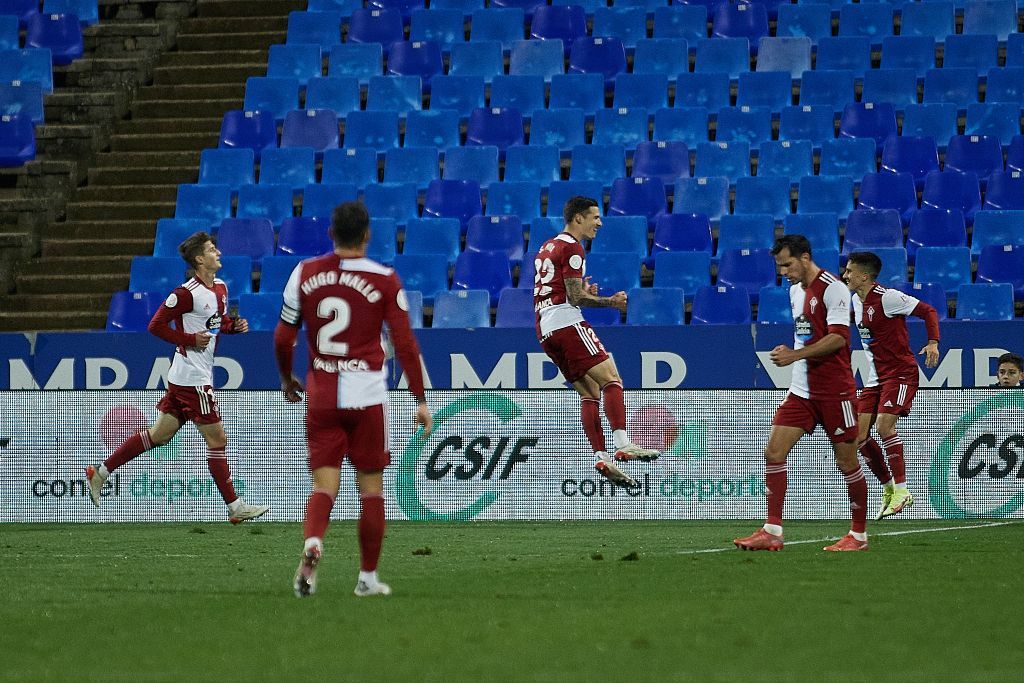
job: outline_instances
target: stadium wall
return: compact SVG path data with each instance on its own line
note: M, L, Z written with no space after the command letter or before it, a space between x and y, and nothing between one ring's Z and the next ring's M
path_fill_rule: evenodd
M762 452L775 406L786 393L780 390L710 391L629 391L626 396L629 428L636 442L665 450L658 462L626 465L641 486L630 490L612 488L596 474L578 420L578 399L571 391L432 391L427 396L436 418L436 432L424 441L412 431L412 399L405 391L392 391L389 422L392 463L385 474L387 517L429 521L484 519L682 519L761 518L765 512ZM101 508L93 508L86 493L83 466L103 459L130 434L154 418L160 391L1 391L0 396L0 522L217 521L226 514L204 463L205 447L193 426L186 426L168 445L144 454L115 473L104 490ZM898 423L906 448L908 481L918 500L904 518L1021 517L1024 504L1024 390L973 389L920 391L911 415ZM270 505L269 521L300 521L308 489L302 406L286 404L277 391L224 391L217 394L229 437L228 453L237 490L251 502ZM821 432L800 442L791 457L787 518L847 518L847 493ZM353 518L357 510L351 470L346 468L334 517ZM870 506L878 506L879 486L871 486Z

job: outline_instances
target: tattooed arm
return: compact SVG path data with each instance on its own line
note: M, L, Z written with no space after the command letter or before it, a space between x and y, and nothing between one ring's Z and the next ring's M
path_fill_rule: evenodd
M584 286L582 278L566 278L565 283L567 299L571 305L579 307L606 307L615 308L621 311L625 311L627 303L627 296L625 292L620 291L608 297L596 296L596 286Z

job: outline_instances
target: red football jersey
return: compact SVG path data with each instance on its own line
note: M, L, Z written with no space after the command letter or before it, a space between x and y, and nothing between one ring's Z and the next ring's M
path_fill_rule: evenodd
M388 324L398 357L409 379L410 390L417 396L423 396L423 382L419 349L411 329L406 298L399 279L393 270L367 258L344 259L333 253L302 261L292 273L283 294L282 321L296 326L305 323L310 359L306 388L310 409L331 408L358 408L387 402L387 374L383 325Z
M582 279L585 275L585 251L582 244L568 233L563 232L545 242L538 251L535 261L534 305L537 318L537 331L539 337L543 337L557 330L584 321L580 308L568 302L565 284L565 280L572 278Z
M876 285L867 295L863 303L858 295L853 296L854 315L864 350L870 363L868 375L864 380L864 386L877 386L880 381L899 380L903 383L918 383L918 364L909 344L906 316L912 314L921 303L918 299L897 290Z
M817 342L831 332L842 334L848 342L835 353L797 361L793 365L793 371L790 392L800 397L817 400L851 400L856 398L856 386L850 362L849 335L850 314L849 309L850 294L848 288L832 273L822 270L806 290L800 283L790 286L791 305L795 327L794 349L799 349Z

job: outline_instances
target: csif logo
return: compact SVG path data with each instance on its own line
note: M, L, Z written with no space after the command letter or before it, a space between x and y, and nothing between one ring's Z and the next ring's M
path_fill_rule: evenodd
M494 489L485 491L472 502L458 510L443 512L433 510L424 503L417 490L417 474L422 464L423 477L428 482L439 482L444 480L469 481L479 477L480 481L494 482L507 479L516 465L526 462L530 456L529 449L537 445L539 438L483 435L466 436L456 434L443 439L427 455L426 450L427 441L419 429L412 437L403 452L397 476L397 502L410 521L453 521L473 518L491 506L500 494ZM462 412L475 410L491 413L503 423L509 423L522 415L522 409L513 401L499 394L475 393L454 401L434 414L435 431L443 424Z
M933 459L929 476L929 494L932 507L944 518L985 518L1010 516L1024 505L1024 434L988 429L979 434L961 451L960 445L969 429L995 411L1010 409L1024 410L1024 391L1004 391L979 403L956 422L940 444ZM979 512L965 509L958 503L954 494L974 482L974 486L986 488L976 492L977 499L993 499L995 503L990 509ZM1005 420L995 420L994 424L1001 428L1012 423ZM957 472L957 483L951 481L950 473ZM1004 492L996 495L999 488Z

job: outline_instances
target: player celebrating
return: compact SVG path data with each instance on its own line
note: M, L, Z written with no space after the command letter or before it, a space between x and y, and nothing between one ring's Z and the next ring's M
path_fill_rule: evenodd
M144 452L168 443L186 421L193 421L208 445L207 463L209 470L228 509L229 522L237 524L263 515L269 507L247 505L235 492L226 456L227 438L212 385L213 363L218 333L248 333L248 321L226 315L228 295L226 283L215 276L221 267L220 252L207 232L196 232L179 245L179 253L194 273L193 277L172 291L149 323L149 332L177 347L167 378L167 390L157 405L158 417L153 425L128 439L99 466L86 466L86 476L93 505L100 506L100 490L112 472Z
M876 281L882 267L881 259L872 252L856 252L850 254L844 278L853 294L854 317L869 364L867 376L858 402L859 424L859 449L875 476L883 485L883 500L875 519L892 516L913 505L914 500L907 487L902 441L895 428L898 417L908 415L918 387L919 371L915 357L909 345L906 316L911 315L925 320L928 342L920 352L924 356L927 367L936 367L939 356L939 328L937 311L931 306L897 290L885 288ZM873 423L882 441L882 446L869 434ZM889 465L882 453L883 446Z
M850 364L849 339L849 293L838 278L814 264L808 239L801 235L788 235L776 240L772 250L779 272L791 282L790 297L795 326L794 348L779 344L770 353L771 362L780 367L794 365L789 392L776 411L765 452L768 513L765 525L749 537L734 539L734 545L743 550L781 550L783 546L782 516L787 484L786 458L798 441L820 424L831 441L837 464L847 483L852 518L851 531L836 543L823 548L828 551L850 551L867 550L866 517L867 491L865 479L857 458L857 425L854 403L856 387Z
M581 240L594 238L602 224L597 200L576 195L566 202L563 212L565 226L563 231L543 244L536 255L534 301L537 320L537 333L544 351L581 396L581 419L584 431L596 457L595 470L615 484L634 487L637 483L619 468L615 461L652 460L660 456L658 451L633 445L627 434L622 383L613 360L608 355L593 329L583 318L580 307L610 307L625 311L628 295L621 291L607 297L597 296L598 287L585 278L585 252ZM607 455L600 411L601 396L604 400L604 412L612 428L615 450L614 459Z
M369 234L369 216L363 204L351 201L335 208L330 229L335 252L301 262L293 271L284 290L281 316L273 340L285 401L300 402L303 387L292 374L293 348L300 325L305 324L311 362L307 376L306 432L313 489L307 503L304 527L305 544L292 587L299 598L315 593L317 568L323 552L323 540L340 483L340 466L346 455L355 469L361 512L357 528L362 564L354 593L358 596L389 595L392 589L378 579L376 571L384 534L383 470L389 463L385 410L387 391L383 326L388 325L394 347L418 404L413 418L428 436L432 429L432 417L426 405L420 353L409 323L407 298L395 271L365 257Z

